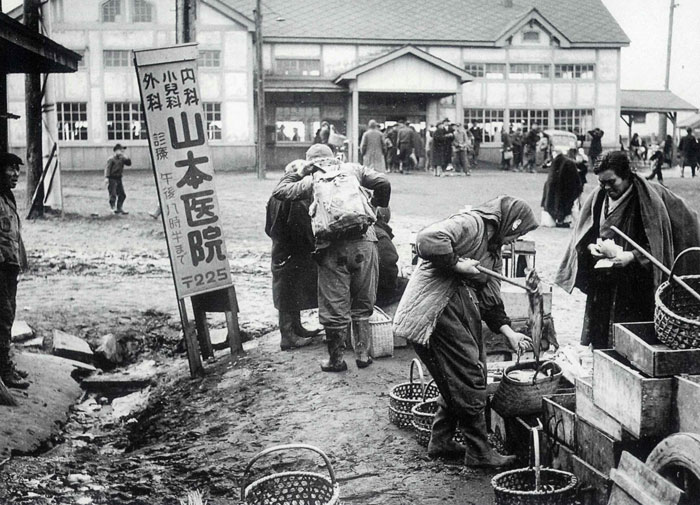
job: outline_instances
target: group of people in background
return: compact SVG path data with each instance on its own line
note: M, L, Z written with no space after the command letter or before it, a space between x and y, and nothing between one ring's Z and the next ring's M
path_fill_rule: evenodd
M368 128L362 136L359 146L362 164L379 171L396 172L404 174L421 169L433 172L435 176L441 176L446 174L466 176L471 174L471 168L476 167L483 131L477 123L466 129L464 125L446 119L419 132L414 125L404 119L383 129L375 119L368 121Z

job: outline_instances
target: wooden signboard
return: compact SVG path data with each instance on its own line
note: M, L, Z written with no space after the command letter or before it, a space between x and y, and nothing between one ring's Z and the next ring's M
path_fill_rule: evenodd
M642 323L627 323L614 325L615 350L631 362L634 367L651 377L670 377L681 373L694 374L700 374L700 349L682 349L674 350L657 340L653 322L644 322Z
M672 378L648 378L637 370L622 356L611 350L595 350L593 358L593 403L615 419L633 435L637 438L666 435L670 431L671 412Z
M195 337L195 331L188 318L185 299L215 292L227 305L227 313L236 318L237 308L224 237L214 178L214 168L208 142L205 114L201 97L197 67L198 49L196 44L185 44L171 47L134 51L134 61L148 133L149 146L175 287L186 341L191 375L203 374L200 352L207 358L212 354L211 344L203 327L206 323L201 302L195 309L199 341ZM229 328L231 351L236 352L240 346L237 319Z

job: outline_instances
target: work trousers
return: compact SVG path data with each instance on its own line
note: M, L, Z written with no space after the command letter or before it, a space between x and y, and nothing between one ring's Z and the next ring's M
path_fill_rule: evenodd
M363 239L341 241L332 244L321 253L318 272L318 288L319 320L324 327L335 329L346 328L351 321L366 320L372 315L376 297L378 277L378 255L376 243Z
M470 168L466 149L462 149L453 151L453 164L456 172L461 172L465 173L469 172Z
M116 209L121 210L126 197L123 185L121 176L109 176L108 179L108 184L109 202L110 206L114 209L116 203Z
M16 297L19 267L12 265L0 264L0 367L10 366L9 365L9 357L11 342L11 333L16 311ZM4 371L1 367L0 372Z

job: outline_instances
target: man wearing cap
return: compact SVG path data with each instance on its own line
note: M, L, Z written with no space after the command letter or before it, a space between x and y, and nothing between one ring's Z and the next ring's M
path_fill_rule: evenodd
M7 387L25 389L30 385L26 380L27 373L16 368L10 356L11 338L11 332L15 316L16 306L16 294L19 270L26 268L26 255L21 237L20 222L15 199L12 190L17 184L22 163L21 159L14 154L2 152L0 156L0 378Z
M347 370L347 365L342 358L350 322L354 328L355 342L355 358L358 368L365 368L373 362L369 356L370 330L369 321L376 299L378 268L377 238L374 226L370 225L366 230L362 230L330 240L323 240L316 236L315 256L318 263L318 290L319 318L326 331L329 360L321 364L322 371L339 372ZM374 207L388 207L392 188L386 176L372 169L353 163L342 163L336 159L328 146L321 144L313 144L306 153L306 163L296 172L291 172L282 177L273 193L274 197L283 200L295 200L312 199L314 195L314 181L310 174L320 167L327 173L337 170L354 174L361 186L373 192L370 204Z
M123 204L126 197L122 180L124 166L131 166L131 160L124 153L127 148L117 143L113 148L114 154L108 161L105 171L109 196L109 203L111 208L115 214L120 214L125 215L129 213L123 210Z

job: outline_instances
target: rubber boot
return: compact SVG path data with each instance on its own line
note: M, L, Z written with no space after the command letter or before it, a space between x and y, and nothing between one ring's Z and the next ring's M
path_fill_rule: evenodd
M26 372L19 373L9 356L9 350L2 350L0 353L0 377L7 388L23 389L27 389L30 384L28 381L24 380L27 376Z
M303 338L296 334L294 330L294 313L281 311L279 313L279 324L281 336L280 347L283 351L310 345L312 342L312 338Z
M296 311L292 313L293 317L293 329L296 334L301 337L306 338L312 338L317 336L321 333L321 329L311 331L304 328L301 322L301 317L300 312Z
M469 416L463 419L462 429L467 443L467 449L464 460L464 465L472 467L489 467L496 468L511 465L516 461L516 456L504 456L496 452L490 445L488 441L484 411L479 414L474 416Z
M327 372L342 372L347 370L347 365L343 358L343 354L345 347L345 340L347 332L347 328L326 328L326 336L329 359L321 364L322 371Z
M370 325L369 320L358 320L352 322L355 338L354 352L356 365L360 369L368 367L372 364L372 360L369 354L371 335Z
M458 459L464 457L466 452L466 447L454 441L454 437L457 429L457 419L450 415L443 403L442 396L438 401L438 408L433 421L431 432L431 437L428 446L428 456L432 458Z

